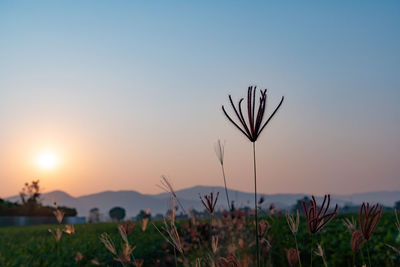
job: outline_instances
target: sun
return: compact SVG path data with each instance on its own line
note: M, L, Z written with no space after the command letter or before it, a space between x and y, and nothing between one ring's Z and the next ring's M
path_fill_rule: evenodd
M51 150L44 150L37 155L35 160L36 164L40 169L47 170L52 170L56 168L59 164L60 160L58 154L55 152Z

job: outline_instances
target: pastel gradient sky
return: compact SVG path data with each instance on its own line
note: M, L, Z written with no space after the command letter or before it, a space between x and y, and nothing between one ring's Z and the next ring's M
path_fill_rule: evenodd
M400 190L400 1L319 1L296 2L236 1L103 1L0 1L0 196L16 195L25 182L39 177L45 191L61 189L75 196L106 190L135 190L145 193L157 193L161 174L167 175L177 189L198 185L224 185L212 144L219 138L226 141L226 168L229 187L240 190L253 191L251 145L223 116L220 105L228 103L228 93L236 99L245 95L248 84L269 89L268 112L276 105L283 94L286 98L281 110L263 133L258 143L259 191L265 193L348 193L378 190ZM55 149L60 157L60 165L52 171L43 171L33 164L36 153L47 148Z

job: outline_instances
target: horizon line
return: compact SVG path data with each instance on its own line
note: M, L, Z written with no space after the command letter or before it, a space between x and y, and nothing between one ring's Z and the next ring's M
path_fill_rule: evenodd
M365 191L363 191L344 194L329 193L319 194L313 194L296 192L292 193L288 192L284 193L262 193L260 192L256 193L260 196L271 195L298 195L313 196L311 195L318 196L322 196L325 194L329 194L333 196L348 196L358 194L376 193L381 192L381 193L398 192L400 193L400 190L391 190L385 189L387 190ZM41 192L41 194L49 194L55 192L62 192L73 198L78 198L108 192L134 192L138 193L142 195L155 196L162 194L170 194L166 191L162 191L158 193L152 193L146 194L133 189L126 190L126 189L109 190L105 190L89 193L84 194L76 196L69 193L63 190L59 189L53 189L55 190ZM199 185L195 185L188 187L184 188L175 190L173 191L177 192L198 187L204 187L219 188L224 189L224 186ZM237 189L233 189L228 187L227 189L231 191L238 191L242 193L253 194L255 192L250 192ZM20 195L16 194L2 198L1 196L0 199L7 199L17 197Z

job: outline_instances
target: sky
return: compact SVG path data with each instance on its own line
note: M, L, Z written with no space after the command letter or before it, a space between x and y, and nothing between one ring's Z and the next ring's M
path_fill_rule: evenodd
M261 89L268 88L268 114L285 95L282 107L257 141L258 191L264 193L344 194L381 190L400 190L400 33L400 1L314 1L300 2L276 1L0 1L0 198L17 194L25 182L39 178L44 191L59 189L76 196L108 190L134 190L144 193L159 193L160 175L166 175L176 189L199 185L223 186L221 170L213 147L218 138L225 141L225 164L228 187L249 192L253 190L251 143L226 120L220 106L227 105L229 93L236 101L246 95L248 85L256 85ZM55 168L43 168L36 163L45 150L57 156Z

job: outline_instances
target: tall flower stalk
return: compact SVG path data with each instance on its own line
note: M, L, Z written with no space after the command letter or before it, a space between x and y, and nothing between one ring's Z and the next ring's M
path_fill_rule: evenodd
M302 267L300 256L300 252L298 247L297 236L298 229L300 221L299 211L297 208L296 217L295 219L294 216L288 213L287 212L286 219L288 224L291 232L292 232L293 235L295 240L296 249L297 253L296 254L298 258L299 266Z
M227 186L226 181L226 177L224 167L224 152L225 144L223 144L222 145L221 140L218 140L214 147L215 149L216 154L220 163L221 168L223 177L225 190L228 208L228 210L232 210L231 205L229 198Z
M365 241L365 243L371 238L374 231L380 219L382 212L383 207L378 204L372 205L363 202L360 208L359 217L360 231ZM368 244L366 244L367 250L367 254L368 258L369 266L372 266L371 263L369 248Z
M307 227L310 234L316 234L320 232L336 215L338 211L338 206L336 203L334 210L331 212L329 212L330 204L330 194L324 196L324 199L321 205L322 206L318 206L316 200L314 196L312 196L312 201L311 199L308 206L305 200L302 201L303 208L306 216L307 223Z
M172 197L176 200L179 205L184 213L187 214L188 214L178 198L178 197L172 185L166 177L167 176L162 175L161 178L161 185L159 185L157 186L164 190L168 193L170 193Z
M396 220L395 224L400 234L400 221L398 217L397 211L398 210L394 209L394 212ZM388 244L385 244L386 246L390 248L396 253L400 255L400 250L396 248L395 247Z
M214 224L213 222L215 209L219 194L219 192L217 192L214 199L214 194L212 191L211 193L202 197L200 195L200 199L203 205L206 209L210 216L210 232L209 230L211 246L213 253L211 257L212 266L216 265L215 264L215 256L218 246L218 236L217 236L214 228Z
M314 238L313 236L319 233L336 215L338 211L338 205L336 204L334 209L332 212L328 212L330 208L330 194L324 196L324 199L321 205L322 206L318 206L314 195L307 206L306 201L302 200L302 205L306 216L307 226L308 230L311 235L312 242L310 258L310 266L312 266L313 256Z
M243 97L239 100L237 108L233 102L231 95L229 95L230 103L239 122L235 122L227 113L224 106L221 107L225 115L232 124L253 143L253 159L254 181L254 196L255 212L256 228L255 232L256 244L256 258L257 266L260 266L260 256L258 234L258 217L257 194L257 182L256 159L256 142L258 138L263 130L274 116L283 102L284 96L278 105L265 122L263 121L266 109L267 90L260 90L261 95L259 99L259 104L257 114L255 114L256 98L256 87L249 86L247 94L247 112L248 120L246 121L243 114L241 105L244 99Z

